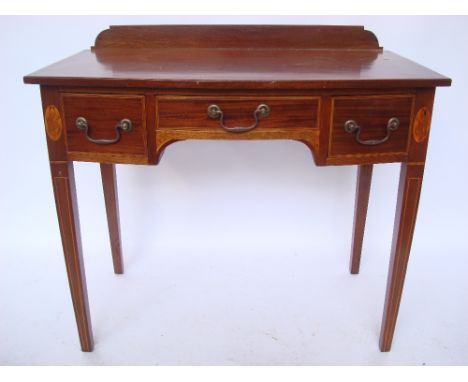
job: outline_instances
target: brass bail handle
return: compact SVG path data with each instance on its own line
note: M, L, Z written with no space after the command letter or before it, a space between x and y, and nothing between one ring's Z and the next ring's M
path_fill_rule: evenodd
M269 116L270 112L269 106L265 104L259 104L253 114L255 121L251 126L243 127L229 127L224 124L224 113L220 107L215 104L213 104L208 107L207 113L209 118L215 119L219 119L220 125L221 128L228 132L235 133L239 133L251 131L257 127L260 119Z
M118 123L116 124L114 128L116 132L116 136L111 139L98 139L92 138L89 134L88 129L89 131L89 126L87 120L83 117L77 117L75 124L78 129L85 132L85 137L86 135L87 140L93 143L101 145L107 145L116 143L120 140L121 136L120 129L124 132L128 132L132 130L133 126L131 119L123 119Z
M363 145L376 145L381 144L387 141L390 137L391 132L397 130L400 124L398 117L393 117L388 120L386 128L387 133L385 137L381 139L362 140L360 137L361 128L355 120L349 120L345 122L344 127L345 131L351 134L356 133L355 138L357 142Z

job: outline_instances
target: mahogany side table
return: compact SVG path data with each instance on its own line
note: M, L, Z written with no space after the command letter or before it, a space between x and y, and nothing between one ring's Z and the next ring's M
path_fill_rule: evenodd
M93 47L24 77L24 83L40 84L53 187L66 266L82 351L93 351L93 341L82 256L73 165L73 161L99 162L101 171L115 274L123 273L115 167L118 163L154 165L158 163L166 146L179 140L192 139L289 139L301 141L311 150L316 165L358 165L357 190L350 267L350 272L358 274L373 166L378 163L401 162L401 168L392 247L380 340L380 351L389 351L392 343L414 229L423 176L435 88L452 84L450 79L380 47L375 35L359 26L168 25L162 26L113 26L98 35Z

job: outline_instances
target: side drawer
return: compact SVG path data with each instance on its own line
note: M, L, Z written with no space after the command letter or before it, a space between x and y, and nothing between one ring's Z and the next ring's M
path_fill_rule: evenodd
M73 160L82 160L103 162L148 163L145 101L145 97L138 95L119 95L63 93L62 102L67 135L67 148L69 158Z
M392 154L396 158L405 156L407 151L414 99L414 95L378 95L374 96L346 96L334 97L332 101L332 108L330 138L328 152L329 158L344 156L387 155Z

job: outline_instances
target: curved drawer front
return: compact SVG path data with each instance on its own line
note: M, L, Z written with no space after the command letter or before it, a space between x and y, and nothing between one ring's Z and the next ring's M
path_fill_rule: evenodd
M208 113L208 108L212 105L216 105L222 113L223 123L228 129L238 127L243 128L255 126L255 112L259 106L264 105L268 106L268 115L258 114L258 124L245 134L257 132L276 132L280 129L289 129L317 128L319 97L232 97L176 96L163 97L158 98L158 129L187 130L193 131L193 133L207 131L211 133L218 132L228 139L231 132L222 129L220 115L211 117Z
M145 105L145 97L136 95L124 95L84 94L67 93L62 95L62 99L67 135L67 147L69 159L82 160L139 163L147 163L147 143Z
M393 154L402 156L406 155L408 144L408 139L411 121L414 96L410 95L384 95L380 96L347 96L333 98L331 126L329 148L329 157L371 155L378 155Z
M167 145L178 140L193 139L292 139L300 141L312 148L317 147L319 132L319 123L318 119L320 98L311 96L178 96L159 96L157 101L156 150L158 157Z

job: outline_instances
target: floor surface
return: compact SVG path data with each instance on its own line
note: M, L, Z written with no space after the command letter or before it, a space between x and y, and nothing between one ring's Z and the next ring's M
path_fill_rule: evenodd
M459 293L461 271L454 265L452 283L443 285L432 283L430 274L437 274L437 254L428 254L424 266L409 272L392 351L384 354L377 349L385 283L385 267L365 260L361 275L355 276L346 273L345 257L329 253L307 253L303 250L286 253L224 253L222 257L206 248L200 256L189 255L184 251L165 251L167 255L127 253L126 275L113 276L109 259L99 253L89 253L86 260L91 311L96 344L94 353L80 352L61 253L55 252L57 261L45 263L43 253L37 253L33 263L25 268L19 253L0 266L8 269L11 277L2 280L2 312L0 360L3 365L468 365L468 343L466 291ZM446 298L457 293L461 300ZM47 272L41 277L41 268L48 268ZM372 265L381 270L372 273Z

